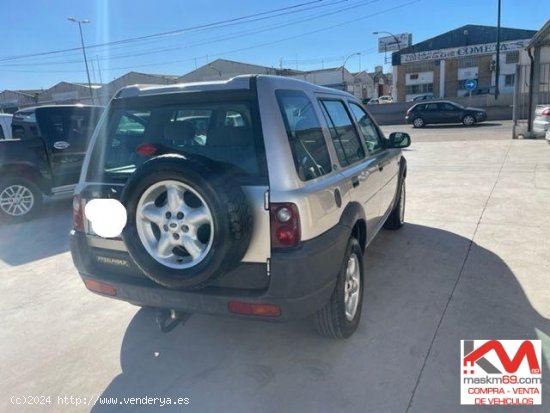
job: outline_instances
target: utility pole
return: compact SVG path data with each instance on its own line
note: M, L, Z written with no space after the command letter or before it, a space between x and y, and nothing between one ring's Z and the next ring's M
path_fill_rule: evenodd
M99 75L100 83L103 84L101 70L99 60L99 58L96 54L96 61Z
M88 64L85 48L82 29L82 24L86 24L91 22L87 19L81 20L79 20L73 17L69 17L68 20L72 22L78 23L80 35L81 43L85 64L86 70L89 89L92 104L95 104L92 87L90 79L90 76Z
M496 49L496 53L495 76L495 100L497 100L499 95L499 88L500 66L500 37L501 15L501 0L497 0L498 4L497 19L497 30Z

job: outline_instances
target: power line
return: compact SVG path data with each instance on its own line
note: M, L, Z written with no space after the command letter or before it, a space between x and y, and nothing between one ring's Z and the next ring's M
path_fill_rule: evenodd
M208 55L212 57L217 57L235 53L260 47L263 47L287 41L328 30L348 24L363 20L383 14L420 2L422 0L412 0L384 10L341 22L337 24L326 26L322 28L305 32L300 34L291 36L268 42L261 43L245 47L222 52ZM138 68L146 67L163 66L193 61L195 57L192 58L177 60L138 65L134 65L126 67L119 67L109 68L110 71L121 70L132 70ZM83 71L52 71L48 70L47 72L70 73L81 72ZM18 72L37 73L42 73L46 71L25 71L17 70ZM8 72L13 70L6 70L0 69L0 71Z
M245 22L250 19L257 17L289 10L293 10L310 5L327 1L325 0L313 0L308 2L293 5L285 7L230 19L227 19L211 23L184 28L147 35L98 44L88 46L88 49L124 44L161 37L170 36L191 31L195 31L203 29L213 28L217 26L226 25L238 22ZM44 52L11 56L4 57L0 57L0 62L48 55L76 51L80 49L77 47L73 48L55 50ZM337 3L348 1L346 0L339 0Z
M159 49L158 48L140 51L134 53L108 56L99 58L100 61L108 60L123 59L133 57L170 52L171 51L186 49L238 38L245 36L254 35L265 32L294 25L295 24L308 22L317 19L346 11L359 7L364 7L380 0L375 0L367 1L361 0L354 2L348 3L348 6L334 10L303 18L296 19L282 24L279 23L259 29L255 29L233 33L229 35L220 35L214 38L196 43L192 43L186 46L182 46ZM75 64L79 64L80 60L65 61L45 62L36 62L31 64L44 66ZM21 63L10 63L6 64L0 62L1 67L24 67L28 66L29 62ZM341 0L329 6L333 6L339 3L347 2L350 0Z

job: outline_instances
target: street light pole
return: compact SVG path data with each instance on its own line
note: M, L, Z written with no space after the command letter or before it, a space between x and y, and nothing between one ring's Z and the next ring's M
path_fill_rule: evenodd
M91 85L90 76L87 58L85 48L82 29L82 24L86 24L91 22L87 19L81 20L79 20L73 17L69 17L68 20L72 22L78 23L81 42L81 45L83 53L86 70L89 89L92 104L95 104L92 87Z
M342 83L345 84L344 74L345 66L345 65L350 58L357 55L361 55L361 53L359 52L355 52L346 57L342 66Z

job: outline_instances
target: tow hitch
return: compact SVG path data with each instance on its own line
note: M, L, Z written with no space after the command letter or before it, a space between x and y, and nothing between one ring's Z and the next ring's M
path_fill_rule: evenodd
M190 313L179 312L173 309L162 309L157 312L156 321L160 329L164 333L168 333L175 329L181 322L182 326L188 320L191 315Z

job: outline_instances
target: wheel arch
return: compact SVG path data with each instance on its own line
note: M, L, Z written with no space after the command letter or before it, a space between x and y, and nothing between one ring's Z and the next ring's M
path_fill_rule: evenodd
M365 251L367 239L367 227L366 222L367 222L364 209L358 202L352 202L346 206L340 218L340 224L350 229L350 235L357 239L363 251Z
M22 164L4 164L0 169L0 179L4 180L8 178L21 178L27 180L31 183L35 185L43 194L49 194L51 191L51 186L50 181L44 178L44 177L36 167L30 165Z

